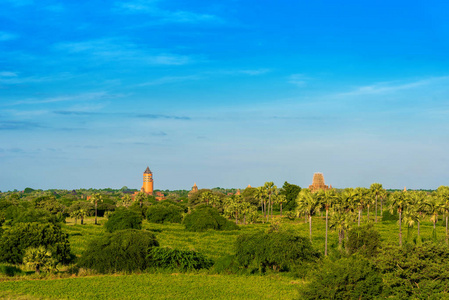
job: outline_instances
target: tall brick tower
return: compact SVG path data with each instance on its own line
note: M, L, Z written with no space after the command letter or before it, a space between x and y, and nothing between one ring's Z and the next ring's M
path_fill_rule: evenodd
M146 194L153 195L153 182L152 173L148 166L147 167L143 174L143 184L142 189Z
M314 173L312 185L309 186L309 190L310 189L312 193L317 191L321 189L324 190L328 190L329 188L329 186L325 185L324 178L322 173ZM330 188L332 188L331 186Z

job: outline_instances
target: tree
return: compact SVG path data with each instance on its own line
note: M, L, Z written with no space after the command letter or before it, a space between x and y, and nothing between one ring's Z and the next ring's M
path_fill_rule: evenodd
M286 201L286 196L282 194L278 194L275 199L276 203L280 205L280 217L282 217L282 213L283 203L287 202Z
M266 189L263 188L265 187L258 187L256 191L255 196L258 200L259 199L262 210L263 216L262 220L264 224L266 214L265 210L266 204L266 198L267 196Z
M411 209L418 215L416 216L412 214L411 216L407 216L407 220L406 222L410 225L415 222L417 223L417 227L418 239L420 242L420 223L423 216L423 214L426 210L428 194L426 192L422 191L411 191L413 192L409 192L410 198Z
M145 192L141 191L135 196L135 201L138 201L140 204L140 206L142 209L143 201L147 199L147 194Z
M270 207L271 209L271 218L273 218L273 206L272 199L275 194L276 196L277 190L276 184L275 186L273 182L265 182L264 187L266 190L268 196L269 204L268 216L270 216ZM267 220L268 222L268 217Z
M378 183L373 183L372 185L371 183L370 189L372 193L375 197L375 221L377 224L378 212L377 213L378 206L378 196L382 194L383 190L382 184Z
M326 221L325 238L325 256L327 256L328 244L328 231L329 209L333 203L334 203L337 198L337 195L334 189L330 189L332 190L319 190L317 193L317 197L321 200L319 200L321 205L323 206L326 212L326 218L325 216Z
M128 209L122 208L118 208L115 212L110 215L107 221L104 226L108 232L112 232L120 230L129 229L141 229L142 219L140 214L134 211Z
M297 185L288 183L289 182L285 181L283 186L280 191L280 195L281 194L286 196L286 202L285 207L284 205L285 210L291 211L295 211L297 203L296 202L297 197L302 188Z
M440 204L440 208L441 212L443 212L445 216L445 240L447 244L448 242L448 237L449 239L448 231L448 227L449 207L449 187L447 186L440 186L436 191L436 197L437 197Z
M401 192L397 191L398 192L394 192L391 196L390 211L392 212L396 209L398 213L399 217L399 246L402 246L402 213L409 201L408 192L404 191L405 192Z
M122 206L126 208L129 208L127 207L131 206L132 202L133 202L132 198L129 194L125 194L122 198L120 202L117 203L117 206Z
M352 200L355 194L353 189L349 188L346 189L336 197L336 201L333 205L330 217L330 228L334 228L338 232L339 242L339 249L343 249L342 248L343 241L345 237L345 233L349 230L355 218L355 213L352 207Z
M369 193L368 189L359 187L358 187L354 189L355 194L353 199L354 203L354 204L358 209L358 226L360 226L362 212L364 207L366 206L369 196L368 192Z
M308 189L302 189L297 198L297 210L298 216L301 212L307 214L309 222L309 232L310 240L312 240L312 215L315 214L316 210L319 210L319 205L318 198Z
M103 199L101 194L100 193L96 193L92 195L90 199L91 203L94 203L95 207L95 225L97 225L97 208L98 202L103 202Z
M26 249L24 255L23 259L23 263L35 269L36 274L40 274L41 269L48 269L50 270L56 266L57 262L52 256L52 253L43 246L39 246L37 247L31 247Z

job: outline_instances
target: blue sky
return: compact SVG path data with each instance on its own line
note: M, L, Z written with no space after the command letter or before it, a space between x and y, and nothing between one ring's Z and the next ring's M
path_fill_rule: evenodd
M449 146L449 25L447 19L448 3L443 1L267 1L64 1L2 0L0 7L0 190L35 188L102 188L141 187L143 172L148 164L153 172L157 189L189 189L195 181L200 188L258 186L269 180L280 186L286 181L305 187L312 183L313 172L323 172L327 184L337 187L367 186L378 181L388 188L435 188L449 183L447 150Z

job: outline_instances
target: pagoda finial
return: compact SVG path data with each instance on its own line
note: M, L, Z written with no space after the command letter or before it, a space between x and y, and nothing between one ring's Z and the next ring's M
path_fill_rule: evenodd
M144 174L152 174L152 173L148 166L147 165L146 171L145 169Z

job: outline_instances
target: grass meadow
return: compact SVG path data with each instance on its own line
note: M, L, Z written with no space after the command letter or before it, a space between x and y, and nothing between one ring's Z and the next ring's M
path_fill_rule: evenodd
M46 275L39 279L33 275L10 277L0 277L0 298L7 299L147 299L290 299L297 297L297 286L304 281L285 274L251 275L252 276L215 274L205 271L194 273L175 273L167 272L136 274L96 275L86 272L84 276L75 276L64 278L64 269L60 275ZM214 260L226 255L233 255L235 241L240 234L270 229L270 224L241 225L241 230L229 231L186 232L181 224L152 224L144 221L143 228L154 232L161 246L187 250L195 250ZM93 218L87 218L85 225L75 224L69 218L63 228L68 233L73 253L79 257L85 249L89 242L105 232L103 226L93 224ZM398 245L398 225L396 221L382 222L374 223L371 215L374 226L380 234L383 243ZM324 254L325 217L315 216L312 223L312 243L317 250ZM280 223L281 228L294 231L304 236L309 236L309 224L302 218L292 220L275 216L275 220ZM423 240L431 240L433 224L429 222L421 222L421 236ZM338 245L338 237L335 231L329 229L329 242L330 254ZM416 226L407 233L407 227L403 224L403 240L411 241L417 237ZM445 239L445 223L441 219L437 224L437 239ZM99 218L99 224L105 223L105 219ZM366 214L363 221L366 222Z

